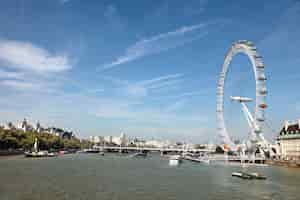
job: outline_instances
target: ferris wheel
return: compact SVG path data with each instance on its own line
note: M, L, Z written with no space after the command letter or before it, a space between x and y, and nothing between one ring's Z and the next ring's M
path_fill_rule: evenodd
M255 79L256 90L254 114L252 115L248 108L246 104L254 100L252 98L237 96L230 96L231 100L240 103L244 114L251 131L248 139L246 143L250 143L252 147L257 147L257 145L265 145L266 141L263 135L262 128L265 121L265 109L268 107L265 101L267 93L266 82L266 77L264 71L264 65L262 59L262 57L258 54L257 49L252 42L244 40L240 40L232 44L231 48L229 50L226 55L219 78L217 88L217 128L219 136L221 136L222 142L228 146L233 149L236 147L229 135L227 131L225 122L224 117L224 86L226 82L226 75L232 59L236 54L241 53L245 54L249 59L252 65L254 73Z

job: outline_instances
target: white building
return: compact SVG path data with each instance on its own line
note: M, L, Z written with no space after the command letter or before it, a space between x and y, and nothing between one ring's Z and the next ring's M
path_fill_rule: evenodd
M291 122L285 121L283 128L281 130L277 139L279 147L279 152L280 156L284 159L291 159L296 160L300 159L300 118L299 120L295 122Z
M24 117L24 120L20 123L17 125L17 129L22 130L25 132L29 131L33 131L34 130L32 126L28 123L26 119Z
M135 138L134 139L129 142L129 143L138 147L144 147L146 142L146 141L141 139Z
M92 142L94 144L101 144L105 141L103 136L90 136L90 142Z
M3 129L5 130L9 130L16 129L16 127L11 123L13 122L9 122L9 123L4 124Z
M125 134L123 133L122 132L120 136L90 136L89 140L93 143L96 144L103 144L101 143L112 144L121 145L125 146L129 144L129 140Z
M104 136L104 139L105 143L111 144L112 142L112 136Z
M145 142L145 146L158 148L162 148L175 147L176 145L176 143L166 140L165 141L161 140L148 140L146 141Z
M122 134L118 137L112 137L112 143L116 144L117 145L121 145L125 146L128 145L129 141L127 137L124 133L120 133Z

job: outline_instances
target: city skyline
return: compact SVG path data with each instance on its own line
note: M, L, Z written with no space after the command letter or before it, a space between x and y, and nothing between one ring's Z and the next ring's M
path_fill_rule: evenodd
M300 78L298 70L300 65L299 53L300 41L299 36L300 5L299 1L263 1L245 2L233 1L216 4L205 0L184 2L163 0L154 2L129 1L84 1L80 0L26 1L14 0L0 3L0 20L1 24L0 37L0 122L19 121L25 117L31 121L40 121L44 124L53 124L73 130L86 138L91 135L118 135L123 132L130 136L142 136L146 138L165 138L201 142L215 140L217 136L216 129L216 89L218 77L226 53L234 41L241 39L246 39L254 42L263 58L266 67L267 85L269 92L267 99L268 107L266 114L272 129L264 136L274 139L285 119L299 119L300 103L300 96L297 92L297 82ZM252 68L246 57L238 55L232 62L225 87L225 95L240 94L253 97L254 87L254 80ZM228 101L225 105L225 112L233 136L242 138L247 127L239 106Z

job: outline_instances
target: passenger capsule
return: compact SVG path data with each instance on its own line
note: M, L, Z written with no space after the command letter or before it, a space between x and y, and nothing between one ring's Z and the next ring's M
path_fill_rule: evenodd
M263 109L267 108L267 104L263 103L258 106Z
M262 90L258 92L260 93L258 94L265 95L267 94L267 90Z
M264 68L264 65L258 65L255 67L260 68Z
M263 81L267 80L265 76L260 76L259 75L258 80Z
M261 122L265 121L264 118L257 118L257 121Z

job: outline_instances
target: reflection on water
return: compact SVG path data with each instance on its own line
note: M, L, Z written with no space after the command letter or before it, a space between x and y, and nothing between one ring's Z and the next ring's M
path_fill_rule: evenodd
M156 155L152 155L145 159L141 158L132 158L115 154L107 154L104 156L97 155L75 154L56 158L34 159L26 159L22 157L15 157L0 159L0 200L24 199L33 200L37 199L50 200L56 200L65 199L69 200L90 199L120 199L124 200L128 199L132 200L157 199L209 199L213 200L238 199L291 199L295 200L300 198L299 190L300 182L300 169L293 169L274 167L258 167L254 169L268 176L268 179L264 181L258 180L253 181L238 179L231 176L232 171L240 170L238 166L206 165L201 165L194 163L185 162L178 167L170 167L167 160Z

